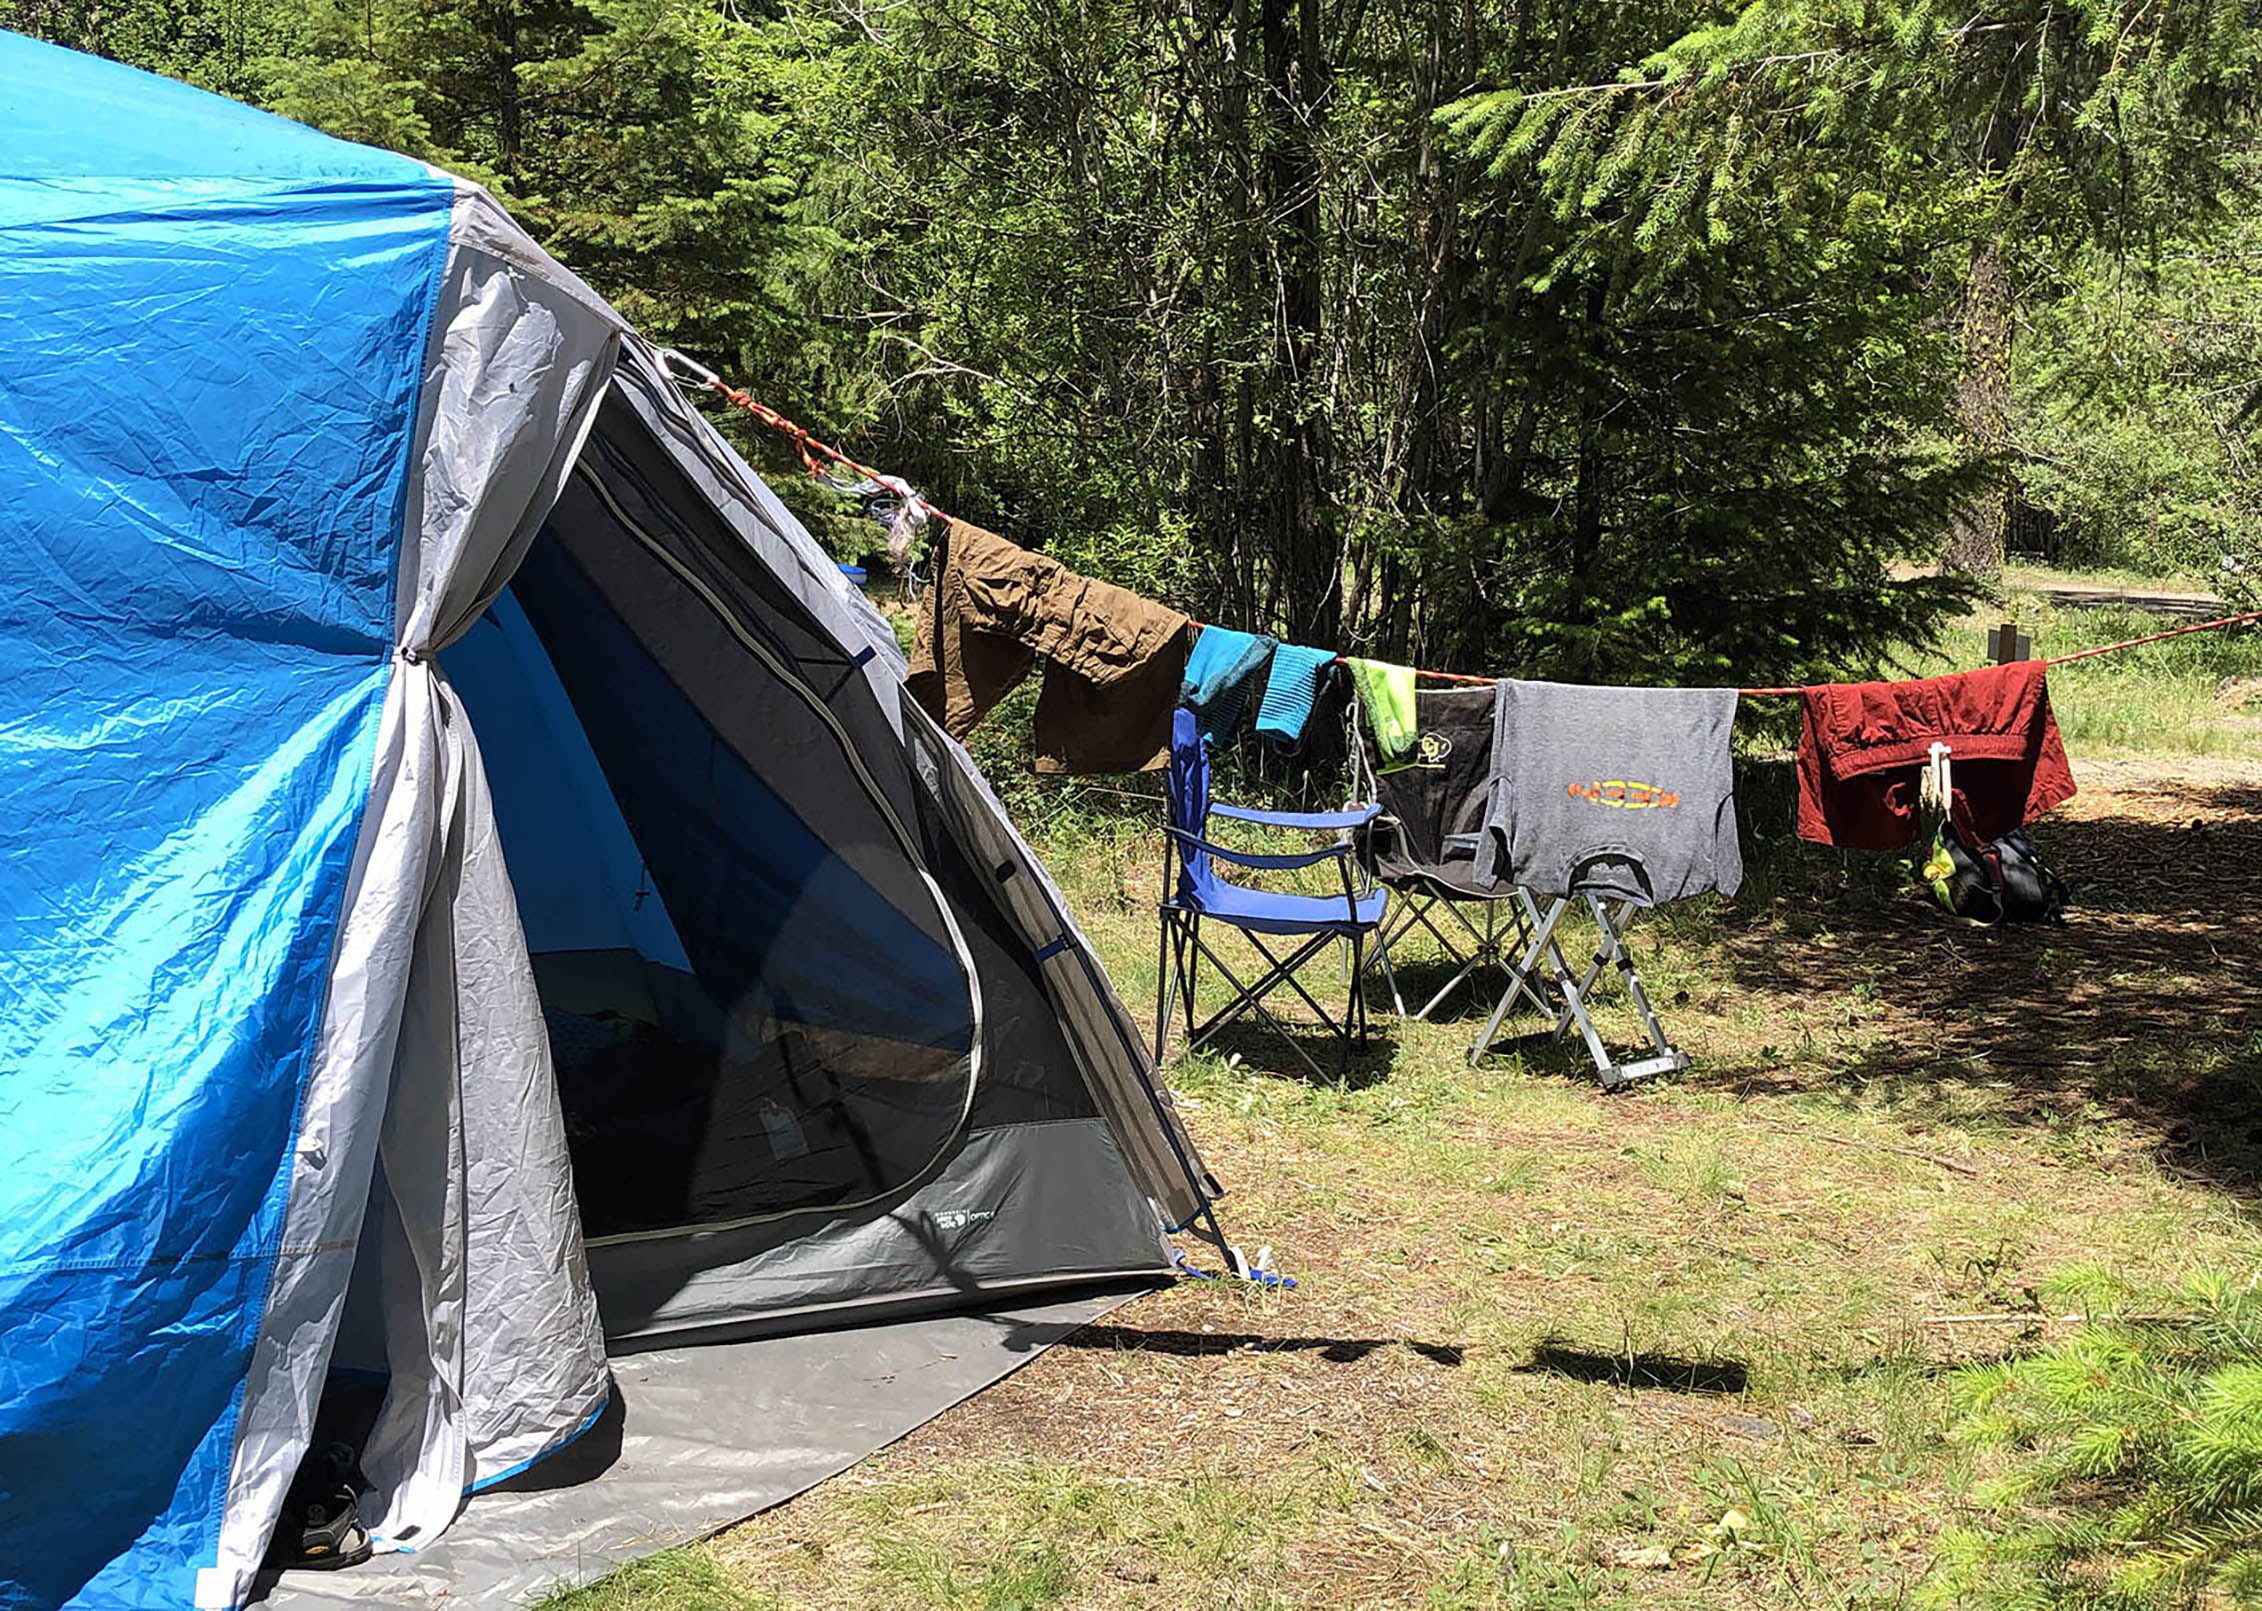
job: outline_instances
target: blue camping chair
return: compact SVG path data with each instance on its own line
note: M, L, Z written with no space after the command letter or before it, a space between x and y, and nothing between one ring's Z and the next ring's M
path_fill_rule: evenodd
M1174 714L1167 800L1169 815L1160 924L1156 1057L1163 1057L1176 1001L1185 1000L1188 1051L1197 1050L1218 1031L1253 1011L1271 1025L1321 1079L1328 1077L1263 999L1283 986L1294 991L1343 1044L1338 1076L1347 1071L1352 1046L1364 1046L1368 1023L1361 991L1365 946L1380 927L1388 896L1383 889L1361 889L1354 882L1355 856L1350 832L1372 821L1380 808L1371 804L1337 812L1269 812L1227 805L1210 799L1210 759L1193 712L1182 707ZM1307 853L1259 854L1221 847L1205 837L1211 815L1260 825L1339 834L1335 843ZM1342 881L1341 894L1314 895L1260 890L1219 877L1214 861L1255 870L1293 870L1335 861ZM1322 1006L1297 975L1306 965L1338 941L1350 946L1345 1009L1339 1018ZM1263 960L1266 971L1245 983L1202 936L1205 919L1242 933ZM1233 999L1206 1020L1200 1016L1195 995L1199 964L1205 957L1233 989ZM1278 951L1266 938L1297 942Z

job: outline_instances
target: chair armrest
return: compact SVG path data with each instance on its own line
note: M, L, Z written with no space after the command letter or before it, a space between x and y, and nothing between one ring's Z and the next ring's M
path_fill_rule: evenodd
M1180 846L1182 851L1200 851L1234 864L1254 869L1289 870L1311 866L1325 861L1347 857L1352 849L1348 843L1341 842L1308 852L1281 854L1254 853L1230 848L1206 840L1188 831L1173 827L1166 830Z
M1380 804L1367 804L1342 811L1309 813L1266 811L1214 802L1209 805L1212 814L1236 820L1271 826L1320 831L1342 830L1360 826L1374 819L1380 812Z

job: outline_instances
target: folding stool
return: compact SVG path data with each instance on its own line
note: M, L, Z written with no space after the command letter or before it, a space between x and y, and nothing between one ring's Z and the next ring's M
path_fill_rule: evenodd
M1526 944L1503 992L1469 1056L1471 1064L1507 1044L1498 1037L1504 1018L1522 1000L1550 1019L1547 1038L1558 1042L1575 1023L1586 1043L1604 1090L1615 1090L1638 1080L1687 1069L1690 1059L1672 1044L1659 1020L1624 938L1624 930L1638 904L1590 892L1553 898L1543 910L1539 899L1520 887L1514 891L1524 917ZM1594 1024L1588 1007L1604 969L1613 967L1619 972L1653 1049L1653 1055L1623 1062L1613 1057ZM1583 902L1598 928L1597 948L1581 974L1574 978L1560 938L1560 925L1575 901ZM1552 983L1557 999L1551 1002L1539 986Z

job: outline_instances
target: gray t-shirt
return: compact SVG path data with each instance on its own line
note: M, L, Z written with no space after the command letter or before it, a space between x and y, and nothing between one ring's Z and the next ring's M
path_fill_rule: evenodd
M1602 687L1504 680L1495 689L1493 776L1477 872L1549 896L1594 892L1630 899L1645 907L1712 890L1733 895L1742 879L1729 742L1738 698L1736 690Z

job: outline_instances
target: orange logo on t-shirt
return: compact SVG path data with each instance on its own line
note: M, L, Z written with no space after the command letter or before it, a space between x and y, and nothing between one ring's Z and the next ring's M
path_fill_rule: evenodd
M1611 780L1587 784L1571 783L1567 791L1571 797L1586 799L1603 806L1619 809L1676 809L1681 803L1681 795L1652 784L1620 780Z

